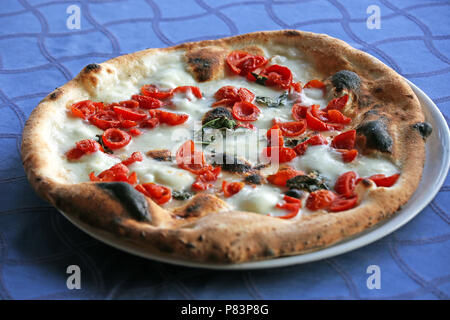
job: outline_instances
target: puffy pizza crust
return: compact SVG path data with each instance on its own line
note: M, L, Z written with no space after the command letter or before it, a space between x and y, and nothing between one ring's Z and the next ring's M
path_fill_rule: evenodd
M419 184L425 159L425 143L417 124L424 122L424 116L417 98L409 86L398 74L375 58L353 48L344 42L325 35L290 30L246 34L223 39L188 43L169 48L146 50L118 57L103 63L88 65L72 80L43 99L27 121L23 134L22 149L22 160L28 179L38 194L74 219L90 225L103 234L142 250L161 255L196 261L235 263L298 254L330 246L375 225L393 215L411 196ZM298 49L312 66L315 77L324 80L342 69L356 72L361 78L361 88L355 95L353 124L360 134L360 146L368 153L379 153L389 156L394 163L400 167L402 173L397 183L391 188L376 188L368 179L358 185L358 193L365 196L357 208L337 213L320 212L291 221L249 212L229 211L225 203L213 195L200 193L178 210L177 215L184 218L175 218L174 213L160 207L125 183L86 183L72 184L56 177L60 174L50 135L55 112L74 102L92 98L110 82L136 81L145 77L151 67L148 62L151 56L177 50L184 55L187 69L197 81L207 81L227 75L224 59L231 50L242 49L256 53L268 47L278 47L282 50ZM393 141L387 148L371 143L373 128L366 128L368 122L380 124Z

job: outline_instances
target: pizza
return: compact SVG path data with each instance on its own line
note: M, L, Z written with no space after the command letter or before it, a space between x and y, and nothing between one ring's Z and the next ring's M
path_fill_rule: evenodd
M231 263L269 259L321 249L360 233L395 214L410 198L419 184L425 159L425 142L432 129L425 120L419 101L402 77L373 57L329 36L293 30L249 33L229 38L181 44L172 48L150 49L118 57L103 63L88 65L73 79L47 96L32 113L23 132L22 161L29 180L38 194L75 221L91 227L95 232L147 253L198 262Z

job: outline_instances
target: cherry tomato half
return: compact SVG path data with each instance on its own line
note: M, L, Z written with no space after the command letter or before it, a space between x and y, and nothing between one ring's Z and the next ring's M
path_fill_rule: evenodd
M334 188L336 192L344 196L349 197L353 195L355 189L357 177L358 177L356 173L353 171L349 171L339 176L337 180L336 181Z
M356 130L350 130L340 134L333 138L331 145L333 148L340 149L345 149L349 150L354 148L355 144L356 136Z
M109 129L108 129L103 133L102 138L104 145L113 150L122 148L123 147L127 145L128 145L131 140L131 136L126 132L122 130L115 128L111 128Z
M232 182L230 183L226 181L223 181L222 184L222 191L224 192L224 196L226 197L230 197L238 193L245 185L243 182Z
M145 184L140 184L135 187L135 189L150 198L158 204L161 205L166 203L170 200L172 196L171 191L170 189L164 186L153 183L143 183Z
M278 186L286 186L287 181L290 179L295 177L299 175L304 175L304 173L305 172L296 170L290 167L286 167L281 169L276 173L267 177L267 180L271 183Z
M243 121L253 121L257 120L260 113L261 112L259 108L253 104L249 102L243 101L239 102L237 102L233 105L232 112L233 117L238 120Z
M306 203L306 207L311 210L314 211L322 209L324 209L324 210L328 209L332 202L335 200L336 196L332 191L326 190L320 190L310 193L310 194L307 199Z

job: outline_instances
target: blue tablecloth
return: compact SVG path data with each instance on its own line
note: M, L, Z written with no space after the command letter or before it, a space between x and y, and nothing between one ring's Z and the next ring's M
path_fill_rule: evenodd
M375 0L343 1L197 0L128 0L70 0L2 0L0 8L0 299L118 299L122 298L165 299L326 299L448 299L450 295L450 269L449 196L450 186L448 178L437 197L412 221L394 233L364 248L336 257L313 263L269 270L222 272L179 267L146 260L118 251L91 238L73 226L53 208L38 197L29 185L23 170L19 153L22 131L26 120L32 110L44 96L76 75L84 65L150 47L164 47L191 40L211 39L254 31L292 28L329 34L376 56L423 89L435 102L448 120L450 109L450 2L406 0L400 1ZM68 265L79 265L81 270L81 290L67 290ZM366 269L370 265L378 265L381 270L381 289L368 290ZM381 15L381 29L368 29L366 20L373 12L366 13L370 5L378 5ZM80 29L68 29L67 20L75 11L66 11L71 4L80 8L81 20Z

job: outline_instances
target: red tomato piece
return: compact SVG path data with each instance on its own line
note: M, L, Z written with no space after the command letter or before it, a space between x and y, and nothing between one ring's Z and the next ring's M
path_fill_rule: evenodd
M191 140L187 140L184 144L180 146L176 153L176 159L177 165L181 168L189 171L195 174L200 174L205 166L206 161L203 152L197 151L195 149L195 143Z
M155 98L149 96L141 95L134 95L131 98L139 103L139 107L145 109L154 109L159 108L163 106L163 102Z
M131 109L134 109L139 107L139 102L135 100L127 100L125 101L121 101L119 104L119 106ZM111 106L114 108L115 106L116 105Z
M347 198L348 197L338 196L331 204L328 210L332 212L338 212L348 210L353 208L356 206L358 198L356 194L354 196Z
M337 110L328 110L327 113L329 121L334 123L343 124L348 124L351 122L351 118L347 117Z
M292 117L297 121L299 121L306 118L307 110L308 112L309 108L308 106L304 106L300 104L294 104L294 106L292 108Z
M357 157L358 153L359 152L355 149L348 150L346 149L336 149L336 151L340 152L342 155L342 161L346 163L351 162Z
M283 66L277 65L271 65L263 70L260 74L260 76L266 77L265 86L275 86L281 89L287 89L291 86L292 80L292 73L289 68Z
M267 177L267 180L271 183L278 186L286 186L287 180L288 180L295 177L299 175L304 175L304 173L305 172L296 170L290 167L286 167L288 168L283 168L281 169L276 173Z
M268 160L269 158L272 163L283 163L288 162L292 160L297 156L296 152L292 149L285 147L268 147L263 149L263 157L267 158Z
M324 111L320 109L320 105L313 105L310 107L310 111L313 116L318 119L324 122L328 122L329 121L328 117L327 112Z
M397 181L400 176L400 174L395 174L391 176L386 177L384 174L378 174L376 175L370 176L368 179L372 180L377 186L378 187L390 187L394 185Z
M73 115L82 119L86 120L93 116L97 110L93 102L89 100L85 100L79 102L72 105L71 108L72 115Z
M135 189L150 198L158 204L161 205L166 203L170 200L172 196L171 191L170 189L164 186L153 183L146 183L135 186Z
M160 90L157 86L153 85L145 85L141 87L141 94L147 96L161 100L171 97L173 94L173 90L163 90L165 91Z
M233 107L232 110L232 114L235 119L242 121L253 121L257 120L260 113L261 112L259 108L253 104L249 102L243 101L239 102L236 102Z
M245 76L249 73L267 64L267 60L264 56L252 55L246 52L237 50L232 52L227 56L226 61L227 64L230 68L233 73Z
M233 195L238 193L245 185L243 182L234 182L228 183L227 181L223 181L222 184L222 191L224 192L224 196L228 198L229 197L233 196Z
M142 128L151 129L152 129L158 126L160 122L158 118L152 118L145 120L141 122L139 126Z
M128 132L131 136L135 137L141 135L142 133L142 131L136 128L131 128Z
M211 105L214 107L220 105L231 105L236 102L243 101L252 102L255 96L252 92L245 88L237 88L233 86L224 86L217 91L214 96L217 101Z
M332 202L335 200L336 196L332 191L326 190L320 190L310 193L310 194L307 199L306 203L306 207L311 210L314 211L322 209L324 209L324 210L328 209Z
M282 132L283 136L290 137L298 136L302 134L306 131L307 125L306 121L303 118L302 120L293 122L288 122L280 123L282 122L277 122L277 124Z
M302 205L302 203L300 199L298 199L284 195L283 199L285 203L276 205L277 208L286 210L290 213L282 216L278 216L277 218L286 219L290 219L296 216L300 210Z
M353 171L349 171L339 176L337 180L336 181L334 188L336 192L346 197L349 197L353 195L355 190L356 182L358 177L356 173Z
M331 129L331 127L324 122L317 118L312 115L311 111L307 111L306 118L308 128L312 130L319 131L327 131Z
M142 111L138 110L132 110L126 107L114 106L113 109L115 113L123 118L123 119L136 121L143 120L147 118L147 114ZM136 102L138 101L133 101Z
M158 116L159 122L167 124L171 126L179 125L187 121L190 115L186 114L181 114L169 112L161 110L161 111Z
M195 190L201 191L206 190L212 186L213 186L213 182L215 182L220 174L221 172L221 167L216 167L208 166L202 170L200 174L198 174L196 181L192 184L192 188Z
M118 127L120 125L120 121L117 116L115 112L110 110L106 110L108 111L101 111L89 118L89 121L94 125L103 130L110 128Z
M132 128L133 127L137 126L138 123L136 121L130 120L121 120L119 126L117 127L124 129Z
M325 109L326 111L331 110L336 110L340 111L344 108L347 103L349 98L348 95L344 95L344 96L333 99L330 101Z
M291 85L291 89L296 92L299 93L303 92L302 91L302 84L299 80L299 82L292 82Z
M284 140L282 134L282 132L278 126L279 125L275 125L267 131L266 135L268 142L268 146L274 146L283 147L284 145Z
M90 174L90 180L92 181L113 182L129 182L128 177L129 170L126 166L121 163L119 163L102 172L97 176L92 172Z
M123 164L127 166L128 166L136 162L144 161L143 160L143 156L141 152L137 151L138 152L133 152L131 156L128 158L122 161L122 165Z
M173 89L173 93L187 93L190 91L195 97L199 99L202 98L202 94L199 88L195 86L180 86Z
M103 133L102 138L104 145L113 150L122 148L123 147L127 145L131 140L131 136L126 132L122 130L115 128L112 128L108 129Z
M303 88L307 88L324 89L326 87L324 83L322 81L315 79L313 79L306 83Z
M81 158L82 156L86 154L90 154L102 149L101 145L96 141L90 139L87 139L76 142L76 147L69 150L66 154L66 155L69 160L73 160Z
M338 149L345 149L349 150L354 148L355 144L356 136L356 130L349 130L334 137L331 144L332 147Z
M329 143L328 142L322 135L318 134L318 135L313 136L307 140L299 144L295 147L294 146L294 150L299 156L303 155L306 151L307 147L310 145L326 145Z

